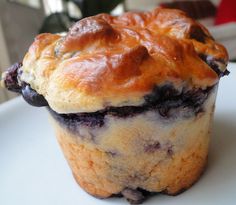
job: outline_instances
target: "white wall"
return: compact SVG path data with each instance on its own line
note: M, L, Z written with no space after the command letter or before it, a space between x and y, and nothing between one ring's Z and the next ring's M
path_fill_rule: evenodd
M29 46L32 42L34 38L37 34L39 29L43 22L44 16L43 8L39 9L36 9L21 5L16 3L12 3L5 0L0 0L0 46L1 50L0 55L0 73L6 69L11 64L22 61L22 59L28 49ZM0 102L4 101L7 99L11 98L15 95L0 88Z
M157 4L164 1L162 0L126 0L126 6L128 10L151 10L157 6L159 5ZM164 0L165 2L170 1L172 0Z
M126 0L126 5L128 9L133 10L151 10L157 6L158 6L159 3L164 2L171 2L174 0ZM217 5L220 1L221 0L211 0L213 3ZM192 0L188 0L190 1Z
M39 29L42 24L44 16L43 9L36 9L18 4L0 0L0 18L2 23L3 31L5 38L9 54L10 62L13 63L21 60L27 50L29 46L32 42Z
M8 67L10 64L8 53L7 47L5 41L2 25L0 20L0 46L1 50L0 55L0 75L2 71L3 73L4 68ZM3 102L10 97L6 91L2 88L0 88L0 103Z

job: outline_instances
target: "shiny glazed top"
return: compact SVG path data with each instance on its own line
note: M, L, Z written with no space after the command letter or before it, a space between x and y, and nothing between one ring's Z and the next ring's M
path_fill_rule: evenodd
M42 34L36 37L23 61L21 80L27 83L40 94L44 96L53 110L59 113L93 112L109 106L124 106L141 105L144 101L144 96L151 92L155 86L171 83L179 90L186 85L190 88L205 88L216 84L219 79L218 75L207 63L202 60L201 55L208 56L219 61L219 69L223 72L226 68L228 56L224 47L215 42L207 30L201 25L187 16L182 11L158 8L151 12L135 13L126 13L117 17L113 17L107 14L102 14L84 19L74 24L66 36L50 34Z

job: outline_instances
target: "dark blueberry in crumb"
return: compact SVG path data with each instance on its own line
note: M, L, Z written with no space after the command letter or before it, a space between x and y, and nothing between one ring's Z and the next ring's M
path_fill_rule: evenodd
M109 107L105 110L106 114L111 115L113 115L119 117L131 117L135 114L141 113L147 109L143 107L129 106L126 106L122 107L118 107L120 108L113 107Z
M171 146L167 148L167 153L170 157L171 156L174 154L172 147L173 146Z
M160 149L161 146L159 142L154 142L154 143L147 145L144 147L144 151L148 153L152 153Z
M159 103L172 99L176 97L181 93L172 86L174 85L168 84L169 85L159 86L155 86L153 89L152 93L145 96L144 98L146 102L146 104L150 105L154 105L158 103Z
M47 106L48 104L44 97L43 96L39 94L28 85L25 85L22 89L22 95L26 102L27 102L31 105L38 107Z
M136 189L142 193L144 197L147 197L153 194L154 194L154 192L150 192L146 190L141 188L138 188Z
M161 87L159 88L161 88L159 92L160 92L160 98L162 101L166 100L179 96L180 92L174 88L175 87L171 84L167 84L169 85L165 85Z
M49 107L49 110L54 118L62 124L66 128L73 132L79 132L80 126L84 126L96 128L97 127L101 127L105 124L105 120L107 116L113 116L119 118L126 118L135 116L135 115L149 111L159 112L160 116L167 119L171 118L173 119L180 115L183 117L189 118L190 117L204 111L203 106L214 86L206 88L207 89L194 88L190 90L184 87L182 90L178 90L171 84L162 86L155 86L152 92L144 97L145 101L143 105L139 106L110 107L104 109L93 113L62 114L59 114L53 111Z
M185 104L191 105L196 108L197 107L198 107L203 104L206 99L208 95L208 93L203 91L199 89L194 89L196 90L191 90L186 92L183 96L183 102L185 102Z
M104 114L99 112L91 113L87 113L69 114L59 114L52 110L53 109L48 108L49 112L51 113L55 120L56 120L60 123L70 131L74 133L79 132L80 128L80 126L85 126L94 128L103 126L105 122L104 121Z
M4 80L5 85L7 89L14 92L19 92L20 94L21 90L21 86L18 84L18 80L17 78L18 74L18 70L21 66L22 68L22 63L17 63L13 64L10 68L9 67L7 71L6 78Z
M146 95L144 98L147 104L154 104L158 101L160 97L160 92L159 94L160 88L161 87L155 86L151 94Z
M162 117L169 117L169 114L170 108L169 108L165 105L164 105L158 109L159 113Z
M145 198L141 191L128 188L124 189L121 193L131 204L141 204L145 199Z
M212 56L208 55L208 56L204 54L199 54L199 57L205 62L216 72L219 77L222 77L226 75L229 75L230 72L227 70L226 69L223 73L219 68L219 67L218 63L223 64L225 64L225 61L222 59L217 59Z
M118 155L119 154L115 151L106 151L106 153L112 157L114 157Z
M75 114L74 117L75 121L78 117L80 119L79 121L83 123L83 125L90 127L101 127L104 123L104 115L103 115L98 112L96 113L87 113ZM69 114L68 117L70 118Z
M225 70L221 75L220 77L226 76L230 74L231 73L227 70Z
M192 39L196 39L194 40L198 41L202 43L205 43L205 40L207 36L200 26L192 26L190 29L190 34L189 38Z

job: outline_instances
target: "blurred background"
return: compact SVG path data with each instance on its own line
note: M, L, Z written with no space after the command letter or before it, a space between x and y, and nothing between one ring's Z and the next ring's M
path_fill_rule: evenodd
M210 31L216 40L225 45L229 52L230 60L232 61L236 61L236 0L0 0L0 45L1 49L0 56L0 73L4 71L8 67L15 62L20 62L25 54L29 46L32 42L35 36L39 33L47 32L54 33L59 33L66 32L72 24L82 18L103 12L110 13L113 15L118 15L126 11L134 11L151 10L156 7L175 8L183 10L190 16L204 24ZM15 96L13 94L8 92L1 88L0 89L0 103L1 103Z

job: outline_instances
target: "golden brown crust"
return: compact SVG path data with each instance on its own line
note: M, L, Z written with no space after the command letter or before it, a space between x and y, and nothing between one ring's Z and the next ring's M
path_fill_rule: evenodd
M190 86L201 87L210 86L218 82L218 75L204 62L200 59L199 54L209 55L227 62L228 58L227 53L224 47L216 43L205 28L195 21L189 18L182 12L177 10L163 9L158 8L151 12L135 13L129 12L117 17L113 17L107 14L102 14L84 19L78 22L73 26L65 37L49 34L43 34L37 37L23 61L23 75L22 79L31 84L32 87L45 96L52 108L56 111L61 113L65 112L92 112L103 108L107 105L113 106L136 105L143 103L143 96L152 90L153 86L167 82L171 82L177 86L187 82Z

